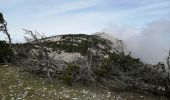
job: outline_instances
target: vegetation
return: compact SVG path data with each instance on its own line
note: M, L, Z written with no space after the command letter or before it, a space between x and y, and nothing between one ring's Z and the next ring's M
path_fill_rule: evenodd
M61 77L68 85L72 85L76 82L74 82L77 74L80 68L80 66L78 65L72 64L68 64L67 66L66 73Z
M13 55L13 53L12 49L11 49L9 44L4 41L0 41L0 63L9 62L10 62Z
M70 34L68 35L60 35L61 39L60 41L45 41L47 42L43 44L48 47L53 48L54 51L62 51L62 50L66 52L71 52L69 53L77 52L82 53L80 54L84 56L87 55L88 48L93 48L91 47L98 49L102 49L103 52L108 52L110 51L107 51L111 49L109 45L105 43L109 41L108 40L100 38L94 35L77 34ZM102 46L106 47L103 49L98 45L100 44Z
M163 97L160 97L149 95L140 94L132 92L115 92L117 91L112 92L108 90L97 87L88 87L80 85L77 85L73 87L71 87L64 83L58 80L54 80L54 83L52 84L46 83L45 78L38 75L36 75L23 71L21 71L22 69L16 67L4 66L0 66L0 80L1 78L0 85L0 99L3 100L99 100L97 99L104 100L115 100L119 99L136 100L154 100L159 99L164 100L168 100L168 98L161 96Z
M35 70L35 69L38 65L39 67L38 71L43 74L40 70L47 69L47 75L52 82L52 79L51 79L54 75L59 78L64 80L67 84L72 85L79 81L80 82L88 84L91 84L91 82L104 84L107 82L105 81L101 81L104 77L108 80L116 80L117 87L114 83L116 88L128 90L133 87L136 87L136 90L148 92L158 92L158 94L167 94L168 89L165 91L160 90L160 91L157 90L158 88L163 86L167 87L167 85L162 85L161 83L165 81L166 77L161 76L160 73L162 72L157 72L152 69L148 69L153 66L143 64L139 59L132 58L130 55L126 55L121 51L121 47L118 49L112 47L112 42L106 39L104 39L98 36L92 35L86 35L80 34L76 35L72 35L68 34L70 35L60 35L61 39L58 41L46 41L46 38L41 39L40 38L41 42L33 36L34 38L34 42L30 42L19 46L17 47L21 47L19 50L26 50L28 51L24 51L24 54L27 55L32 56L34 60L33 61L35 61L32 68L28 66L27 68L29 68ZM85 57L84 60L79 59L78 63L72 62L68 64L66 62L62 62L52 58L51 59L49 55L45 55L44 51L41 50L45 49L46 53L46 54L50 54L50 52L54 52L55 51L59 53L63 52L67 52L72 53L77 52L81 54L81 55ZM59 63L61 68L63 68L62 72L61 70L62 76L61 74L55 75L55 73L59 70L55 69L55 65L59 66ZM151 85L151 84L155 87L149 88L151 87L145 87L145 84ZM33 49L38 50L39 53L35 53L31 50ZM27 62L33 63L32 60L29 61L30 57L27 57ZM51 50L53 51L47 51L46 47L53 49ZM29 49L22 49L22 47L23 46L24 46ZM155 76L160 77L162 78L155 78ZM31 55L28 53L32 51ZM144 89L142 88L148 88L148 90ZM160 80L156 82L154 80ZM24 66L27 65L25 62ZM150 73L155 73L151 75L150 74ZM151 77L146 77L148 75ZM32 44L32 46L28 45ZM48 65L48 67L46 66L44 65ZM169 81L165 82L169 83ZM107 87L107 85L103 86ZM38 57L41 56L41 58Z
M111 41L95 35L86 35L82 34L74 35L60 35L60 40L54 41L50 41L50 38L46 38L42 37L39 33L35 33L35 34L31 31L26 30L27 35L28 33L32 37L27 39L27 43L19 44L14 44L14 48L16 52L15 59L16 57L16 65L24 69L25 71L38 74L43 75L47 77L47 82L53 83L54 79L62 79L66 84L70 85L74 85L78 83L86 84L87 85L92 86L92 85L97 87L102 85L102 87L111 89L115 90L132 91L146 93L150 93L156 95L164 95L168 96L169 90L170 90L169 85L170 81L166 79L168 79L168 74L166 71L166 75L161 74L165 71L160 71L154 69L154 67L159 68L165 68L161 64L157 65L148 65L144 64L138 59L134 58L129 55L125 55L123 52L123 47L118 44L115 46ZM79 57L71 62L67 62L61 58L59 54L64 52L71 53L80 53L83 58ZM56 60L53 54L55 54L55 56L59 56ZM161 84L165 82L167 84Z

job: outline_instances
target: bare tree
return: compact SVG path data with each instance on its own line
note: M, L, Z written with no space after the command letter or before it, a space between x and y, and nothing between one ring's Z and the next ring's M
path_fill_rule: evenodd
M124 52L124 44L122 40L117 40L117 44L115 45L117 45L116 49L123 55L125 55Z
M31 36L31 38L29 38L25 37L26 41L31 44L35 47L33 48L29 51L28 56L27 62L32 63L32 66L36 67L34 68L38 67L38 71L41 72L41 71L45 71L48 78L51 83L52 81L52 79L56 73L58 67L62 67L58 64L62 61L56 60L52 57L49 54L50 50L43 44L47 42L46 41L42 35L37 32L34 33L31 31L24 29L25 33ZM28 64L29 63L25 64L28 65Z

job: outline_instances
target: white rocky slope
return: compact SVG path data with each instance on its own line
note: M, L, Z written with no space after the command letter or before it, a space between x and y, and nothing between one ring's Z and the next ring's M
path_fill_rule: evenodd
M64 61L69 63L70 62L74 61L80 58L82 58L84 57L80 54L82 53L76 52L72 53L61 51L61 53L59 54L55 51L51 51L50 49L51 53L50 56L54 58L55 59L60 59L64 60ZM122 51L121 50L120 40L109 34L102 32L97 32L91 35L94 35L99 36L102 40L102 38L110 41L111 41L111 45L109 44L112 49L109 51L114 52L115 47L118 51ZM46 38L46 41L51 42L55 42L64 40L62 38L62 36L58 35L60 36L55 36ZM102 49L103 47L103 46L99 44ZM82 40L85 38L81 37ZM107 57L107 55L103 55L106 57Z
M100 36L102 38L107 39L113 42L114 43L115 43L120 39L118 39L111 35L107 33L103 32L97 32L92 35L95 35Z
M101 37L102 38L107 39L113 42L114 43L116 43L119 39L114 37L114 36L104 32L97 32L91 35L96 35ZM61 36L59 35L57 36L55 36L46 38L47 41L60 41L61 40Z
M100 36L100 37L111 41L112 43L111 47L113 48L111 49L116 49L121 52L122 52L122 48L124 47L124 44L122 40L120 40L112 35L109 34L104 32L97 32L92 35L95 35Z
M62 51L60 54L59 54L55 52L51 52L50 56L55 59L58 60L59 59L64 61L68 63L70 63L74 61L79 59L80 58L84 58L83 55L82 57L80 53L70 53Z

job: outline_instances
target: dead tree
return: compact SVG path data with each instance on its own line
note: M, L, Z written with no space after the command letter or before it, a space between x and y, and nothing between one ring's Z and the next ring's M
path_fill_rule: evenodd
M78 81L78 80L84 84L89 85L93 85L90 83L94 83L95 81L95 76L91 67L92 61L87 57L83 58L78 58L77 62L76 60L76 65L79 65L80 67L78 72L77 73L76 78L73 78L76 80L72 80L75 82Z
M34 46L34 47L36 47L31 50L30 51L28 57L28 59L27 59L29 63L33 63L34 65L32 66L37 67L38 67L38 71L41 72L41 71L45 71L49 81L52 82L52 79L56 73L57 69L57 67L61 67L59 66L58 65L59 61L57 60L53 60L55 59L50 56L49 55L49 51L47 47L43 45L45 44L42 43L46 43L46 41L42 35L41 35L37 32L33 33L32 31L26 30L24 29L26 34L30 35L32 37L30 38L25 38L27 41L28 42Z
M122 40L117 40L117 45L116 49L118 49L122 55L126 55L124 53L124 45Z

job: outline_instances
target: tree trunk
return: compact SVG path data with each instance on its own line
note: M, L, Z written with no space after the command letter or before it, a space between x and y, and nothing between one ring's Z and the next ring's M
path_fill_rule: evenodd
M10 35L8 32L7 28L7 24L6 20L3 24L4 29L2 31L7 35L10 46L12 49L12 43Z

